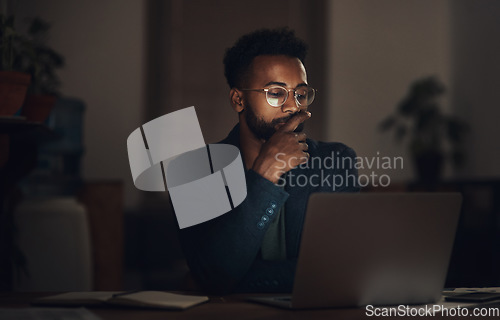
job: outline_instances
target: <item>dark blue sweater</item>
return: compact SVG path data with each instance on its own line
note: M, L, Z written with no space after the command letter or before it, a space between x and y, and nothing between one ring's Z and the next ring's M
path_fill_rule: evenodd
M247 196L243 203L230 212L204 223L180 230L180 239L187 262L196 281L208 292L218 293L241 292L291 292L293 283L301 236L309 194L316 192L359 192L357 184L357 171L353 166L356 155L352 149L341 143L325 143L307 139L310 157L308 164L300 166L290 171L284 190L250 169L246 172ZM259 253L263 237L270 223L262 223L262 216L266 214L271 222L275 217L278 210L285 205L285 228L287 257L287 261L268 261L262 260ZM239 125L235 125L228 137L219 143L235 145L239 148ZM333 165L343 164L348 166L344 169ZM327 157L331 158L325 163L318 161ZM333 184L333 177L337 177L336 185ZM306 178L313 178L306 183ZM340 175L344 181L341 185ZM350 174L350 179L345 178Z

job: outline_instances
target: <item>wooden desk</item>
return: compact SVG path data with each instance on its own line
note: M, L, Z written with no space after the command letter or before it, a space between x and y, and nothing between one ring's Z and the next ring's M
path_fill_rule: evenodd
M230 295L225 297L211 296L209 302L183 311L176 311L132 308L102 307L97 307L89 308L89 310L104 320L126 320L130 319L145 320L167 319L171 320L182 319L201 319L205 320L214 319L236 319L240 320L251 319L289 319L298 320L302 319L306 320L323 319L370 319L365 313L365 308L351 309L293 310L287 310L246 302L244 299L250 295ZM0 294L0 308L26 308L30 307L30 302L35 298L50 295L54 293L8 293L4 292ZM461 317L459 319L498 319L498 317ZM434 319L437 317L405 317L408 319ZM384 317L384 319L404 319L404 317ZM442 319L455 319L452 317L446 317L436 316Z

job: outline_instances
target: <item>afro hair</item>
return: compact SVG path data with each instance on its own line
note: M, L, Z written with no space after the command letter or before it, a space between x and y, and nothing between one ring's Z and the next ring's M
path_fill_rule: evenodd
M284 55L298 58L303 64L307 53L307 45L300 39L295 36L295 32L287 28L279 28L277 29L261 29L240 37L234 46L227 49L223 61L226 80L230 88L241 86L243 81L254 58L261 55Z

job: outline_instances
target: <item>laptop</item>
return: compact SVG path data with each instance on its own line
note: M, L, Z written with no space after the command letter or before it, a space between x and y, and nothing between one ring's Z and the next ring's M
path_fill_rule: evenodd
M434 303L440 299L446 278L461 206L462 196L458 193L368 193L348 194L319 193L310 195L302 236L292 296L256 297L252 301L285 308L299 309L310 308L355 307L370 305L389 305Z

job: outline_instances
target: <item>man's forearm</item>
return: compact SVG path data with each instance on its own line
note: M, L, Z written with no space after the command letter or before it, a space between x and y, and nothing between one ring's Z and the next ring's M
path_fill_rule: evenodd
M293 288L293 283L296 267L297 260L271 261L256 260L236 288L234 292L243 292L247 293L254 292L264 292L269 293L273 292L278 293L290 293Z
M250 269L260 249L262 240L270 221L275 218L273 214L269 215L269 209L274 206L273 211L278 210L285 202L288 197L287 193L251 170L247 174L247 197L241 205L222 216L202 224L181 230L181 240L187 261L193 274L205 289L212 291L227 292L231 291ZM262 216L267 216L267 223L262 223Z

